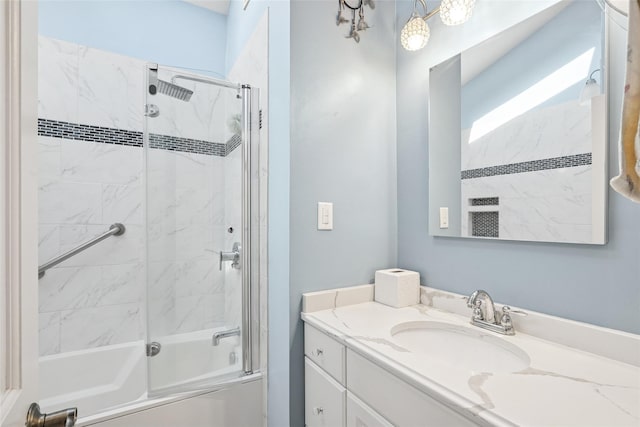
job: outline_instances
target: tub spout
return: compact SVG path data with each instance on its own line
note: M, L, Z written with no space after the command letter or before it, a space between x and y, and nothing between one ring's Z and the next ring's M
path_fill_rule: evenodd
M239 327L236 327L236 328L228 330L220 331L213 333L212 338L212 345L214 346L218 346L220 342L221 339L233 336L240 336L241 332Z

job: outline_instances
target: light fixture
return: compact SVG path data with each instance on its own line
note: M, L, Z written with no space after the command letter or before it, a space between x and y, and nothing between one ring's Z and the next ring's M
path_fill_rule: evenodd
M401 44L406 50L413 51L421 49L427 44L430 35L430 31L426 21L433 16L439 13L443 23L447 25L459 25L464 23L469 20L472 14L475 0L443 0L440 6L428 12L425 0L414 0L414 6L412 14L407 22L404 26L401 32ZM417 8L418 2L421 4L424 15L419 14Z
M601 89L597 82L592 76L601 69L596 69L590 74L589 79L585 82L585 86L581 89L579 100L579 104L583 106L588 105L593 97L600 95Z
M357 6L353 6L348 3L347 0L339 0L339 7L336 22L337 27L342 24L351 22L351 27L349 33L345 38L353 38L356 43L359 43L360 39L359 31L363 31L370 27L369 26L364 19L364 6L368 5L371 9L375 8L374 0L358 0ZM351 21L343 16L344 12L348 13L351 12ZM356 21L356 12L358 16L357 24Z

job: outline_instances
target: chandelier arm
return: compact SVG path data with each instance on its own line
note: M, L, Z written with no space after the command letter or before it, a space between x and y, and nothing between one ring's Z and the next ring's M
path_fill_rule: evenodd
M426 21L435 15L440 12L440 6L438 6L432 10L424 15L422 18L422 19ZM426 13L426 8L425 11ZM422 1L424 0L420 0Z

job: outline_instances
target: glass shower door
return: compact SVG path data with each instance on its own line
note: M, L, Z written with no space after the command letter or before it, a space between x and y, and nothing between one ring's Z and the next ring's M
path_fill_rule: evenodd
M167 68L150 65L146 90L145 137L147 237L147 346L149 393L157 395L165 392L206 388L218 382L245 374L243 363L243 222L243 140L245 132L242 87Z

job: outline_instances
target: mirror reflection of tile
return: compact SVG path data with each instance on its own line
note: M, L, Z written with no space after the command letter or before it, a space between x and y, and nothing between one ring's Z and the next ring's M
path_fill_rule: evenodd
M604 69L602 12L595 2L570 1L560 3L433 68L430 75L430 88L441 82L447 86L447 98L435 91L430 95L431 111L437 108L438 102L450 103L456 93L460 95L459 115L430 121L430 157L460 171L459 181L430 175L430 222L437 222L433 215L439 207L449 206L450 223L460 222L459 237L487 237L511 240L584 243L604 243L604 227L605 189L593 186L601 174L604 183L605 110L604 93L587 102L580 102L581 90L592 73L601 84L603 74L593 70ZM437 137L445 133L460 136L459 152L454 152L455 136L447 140ZM430 234L452 233L431 227ZM580 37L575 37L576 25L580 26ZM459 73L459 82L450 76ZM456 208L456 197L461 208Z

